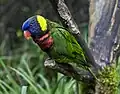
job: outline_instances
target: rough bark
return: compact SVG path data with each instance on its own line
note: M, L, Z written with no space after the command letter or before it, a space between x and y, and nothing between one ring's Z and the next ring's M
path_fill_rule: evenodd
M119 16L120 14L120 0L91 0L90 5L90 18L89 35L89 40L90 46L89 44L92 53L94 57L96 63L100 65L102 68L105 67L107 67L106 68L102 70L101 75L99 75L99 78L100 82L96 83L95 90L95 94L114 94L118 93L116 92L118 88L118 84L119 82L117 78L118 74L117 73L116 67L118 67L117 65L115 68L112 66L110 65L115 64L116 64L117 61L114 58L118 57L120 55L118 54L120 49L119 46L120 45L119 38L120 38L118 28L119 30L120 20ZM115 80L113 80L109 79L110 77ZM104 82L103 80L104 78ZM113 75L110 75L111 74Z
M76 67L74 67L68 64L63 62L64 63L55 62L55 61L48 58L48 59L45 60L44 65L45 67L53 69L56 71L57 71L67 76L72 77L77 80L80 81L87 83L94 82L94 77L87 71L83 69L80 69Z
M89 34L90 44L90 48L91 50L95 60L97 64L98 64L103 67L111 63L113 59L113 52L115 41L118 41L117 35L120 22L120 17L119 19L120 11L120 0L101 0L95 1L97 0L91 0L90 11L90 19Z

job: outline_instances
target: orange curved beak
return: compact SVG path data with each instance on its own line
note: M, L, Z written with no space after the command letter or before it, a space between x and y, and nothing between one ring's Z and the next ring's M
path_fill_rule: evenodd
M28 31L24 31L24 36L28 41L31 37L31 33Z

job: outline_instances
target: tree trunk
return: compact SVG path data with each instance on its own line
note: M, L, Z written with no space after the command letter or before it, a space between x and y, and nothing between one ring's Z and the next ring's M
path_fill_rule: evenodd
M89 36L90 42L89 40L90 45L90 49L91 49L93 55L96 62L97 63L101 66L104 67L106 65L110 64L113 59L112 60L114 46L115 40L115 39L117 36L119 26L120 22L119 16L120 14L120 8L119 10L120 4L120 0L91 0L90 7L90 21L89 32Z
M100 65L103 69L104 66L104 68L99 76L99 78L100 82L96 83L95 94L116 94L118 90L118 83L119 85L118 79L118 75L117 71L120 70L119 67L120 66L115 66L116 64L116 60L113 59L117 57L115 55L120 49L118 49L118 47L116 52L113 51L120 45L119 42L119 36L116 34L119 34L118 29L119 29L120 19L119 17L120 13L120 0L91 0L90 5L90 17L89 34L89 40L90 46L89 44L92 53L94 57L96 63ZM117 45L116 43L117 40Z

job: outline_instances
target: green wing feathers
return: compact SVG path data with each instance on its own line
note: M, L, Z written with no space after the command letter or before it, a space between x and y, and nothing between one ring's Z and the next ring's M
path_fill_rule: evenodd
M68 29L66 29L58 24L53 22L51 27L52 27L50 31L51 32L51 36L52 36L54 40L54 44L53 48L54 46L53 50L54 49L51 53L54 58L57 62L61 62L62 64L62 62L66 63L70 62L73 63L77 63L79 65L88 66L87 62L86 64L85 56L84 56L82 48L81 48L75 39L67 30ZM56 53L58 54L55 54Z

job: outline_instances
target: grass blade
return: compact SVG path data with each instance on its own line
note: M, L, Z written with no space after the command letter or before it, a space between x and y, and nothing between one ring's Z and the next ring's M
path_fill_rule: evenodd
M29 86L22 86L21 93L22 94L27 94L27 87Z

